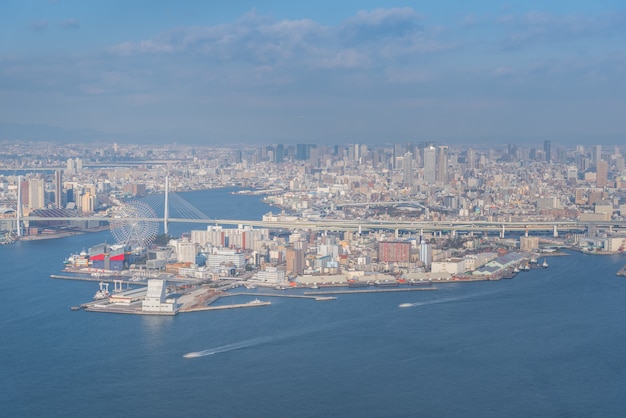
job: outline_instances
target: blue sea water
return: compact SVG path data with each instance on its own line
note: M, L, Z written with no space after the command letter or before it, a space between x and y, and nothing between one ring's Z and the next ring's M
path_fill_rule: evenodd
M520 273L515 279L492 282L439 284L433 292L339 295L337 300L323 302L273 297L271 307L180 314L174 317L139 316L70 311L69 307L90 300L96 289L96 284L51 279L67 255L112 237L108 231L60 239L26 242L0 247L0 337L0 416L60 416L221 417L308 417L325 416L348 417L468 416L497 417L559 416L564 417L619 417L626 411L626 279L614 275L626 258L577 254L549 258L550 269ZM232 196L222 189L184 195L194 204L205 202L217 212L212 217L258 218L269 209L252 196ZM207 355L186 360L183 354L202 351ZM398 308L401 303L412 303L410 308Z

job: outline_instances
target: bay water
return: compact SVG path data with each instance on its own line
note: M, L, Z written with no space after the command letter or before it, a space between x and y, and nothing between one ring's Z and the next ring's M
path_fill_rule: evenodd
M179 314L173 317L142 316L73 311L69 307L89 301L97 289L97 283L51 279L49 274L58 274L67 255L114 238L107 231L59 239L20 242L0 248L0 416L181 417L313 417L320 416L353 417L526 417L530 416L619 417L626 409L626 279L615 276L626 257L585 255L573 252L566 256L547 258L551 267L519 274L515 279L492 282L436 284L437 291L340 295L333 301L259 297L273 303L265 307ZM254 196L232 195L227 189L185 193L183 197L214 218L258 219L270 209ZM253 297L236 296L227 303L248 302ZM200 358L183 358L188 352L203 352ZM181 233L187 225L172 225L173 233Z

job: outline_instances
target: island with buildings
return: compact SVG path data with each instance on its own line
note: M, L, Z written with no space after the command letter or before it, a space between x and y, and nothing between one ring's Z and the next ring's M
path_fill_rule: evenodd
M68 257L64 273L55 277L92 280L115 285L112 292L104 285L97 291L108 296L85 304L86 309L130 313L170 314L208 309L212 303L228 295L262 295L261 289L302 289L292 296L328 301L336 292L354 292L434 290L439 282L507 279L533 268L548 268L547 257L562 254L565 248L592 254L623 254L626 243L626 172L620 147L555 147L547 140L539 148L512 145L459 147L424 142L375 146L360 144L337 146L312 144L224 147L165 145L151 147L113 144L96 149L80 145L60 147L50 143L30 144L4 142L0 155L0 228L5 244L15 240L44 239L111 228L117 243L96 243L87 250ZM163 219L166 234L156 237L156 228L143 230L136 236L121 234L120 219L158 220L149 207L128 203L147 196L231 187L234 193L255 195L276 209L259 219L226 220L201 225L176 238L167 234L167 209ZM264 306L268 303L254 299L251 303L211 306L215 308Z

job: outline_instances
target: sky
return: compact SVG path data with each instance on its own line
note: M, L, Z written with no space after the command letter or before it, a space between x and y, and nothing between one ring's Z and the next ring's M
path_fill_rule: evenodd
M369 1L242 1L36 0L6 0L0 3L0 139L34 140L196 143L200 144L341 143L393 143L429 141L440 143L541 143L547 139L560 143L625 144L626 136L626 3L622 0L570 1Z

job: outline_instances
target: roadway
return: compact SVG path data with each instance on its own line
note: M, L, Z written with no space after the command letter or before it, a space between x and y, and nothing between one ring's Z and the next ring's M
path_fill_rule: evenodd
M453 231L482 232L500 232L503 228L507 231L530 231L534 232L547 231L553 231L555 227L560 232L585 230L589 227L595 227L626 228L626 221L582 222L573 220L569 221L534 221L524 222L460 221L380 221L323 219L309 220L273 221L230 219L212 219L168 218L167 223L182 223L212 225L236 225L240 224L271 229L303 229L337 231L396 230ZM107 221L116 220L113 218L92 216L80 217L47 217L29 216L20 218L23 222L34 221ZM163 222L164 218L122 218L126 222ZM4 218L4 220L17 219L14 217Z

